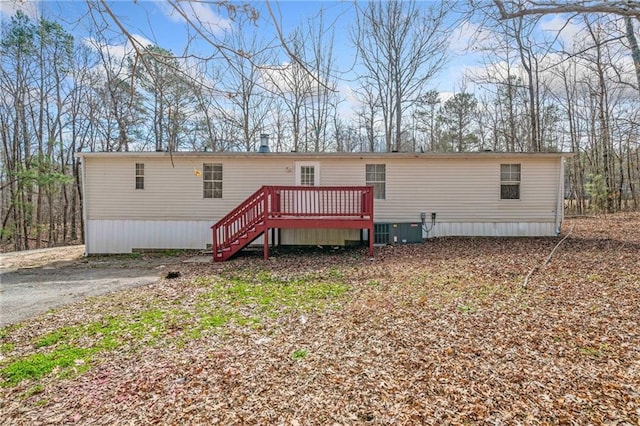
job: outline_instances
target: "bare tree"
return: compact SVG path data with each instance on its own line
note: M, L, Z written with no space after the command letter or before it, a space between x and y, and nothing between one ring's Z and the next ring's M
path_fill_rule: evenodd
M363 150L370 152L376 152L377 142L376 138L378 122L378 112L381 105L376 91L374 87L364 84L358 90L357 95L361 105L361 107L357 112L359 124L359 128L364 129L367 143Z
M292 33L289 40L290 62L263 70L265 82L270 88L271 92L282 99L291 116L292 151L307 151L308 147L306 143L302 146L301 142L306 142L304 114L306 105L312 94L312 88L314 84L313 78L305 66L301 64L301 60L304 56L306 38L301 29L297 27Z
M241 18L230 33L227 45L240 53L229 58L224 69L221 73L221 87L227 96L215 96L222 107L219 111L225 111L224 105L231 106L228 110L229 119L236 124L240 131L242 145L245 151L255 151L259 134L264 131L264 126L271 101L270 97L265 96L258 64L263 64L269 61L266 51L262 50L263 43L258 37L260 31Z
M437 139L437 127L438 129L437 116L438 106L441 102L439 92L435 90L430 90L422 96L416 106L417 107L415 112L419 130L420 130L426 134L427 142L427 146L421 148L424 150L436 151Z
M328 144L328 130L329 118L332 114L330 110L335 110L339 103L336 92L337 82L335 67L334 44L334 27L326 24L322 9L317 16L307 21L307 28L310 36L308 49L305 53L305 61L309 63L309 68L315 77L311 85L310 101L305 104L309 110L310 122L310 129L309 136L313 145L313 151L318 152L327 150Z
M447 29L445 25L448 7L445 3L433 3L428 6L411 1L407 2L374 0L357 9L356 29L352 35L363 71L359 74L364 84L374 88L381 109L387 151L401 150L400 142L403 129L403 114L415 104L426 89L428 83L443 67L447 45Z
M625 34L629 44L635 67L638 88L640 92L640 50L634 30L633 17L640 21L640 4L636 1L602 1L584 0L562 3L552 1L542 2L531 0L506 0L492 0L499 13L500 19L505 20L521 19L526 16L539 16L553 14L565 14L571 16L578 14L605 14L624 18L625 26Z

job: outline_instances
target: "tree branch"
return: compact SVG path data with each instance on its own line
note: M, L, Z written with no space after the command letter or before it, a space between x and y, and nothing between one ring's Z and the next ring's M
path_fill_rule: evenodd
M493 0L500 14L502 20L506 20L523 17L529 15L537 15L575 13L586 14L599 13L640 18L640 3L633 1L617 1L597 2L589 1L577 3L565 4L560 4L553 2L543 3L535 2L531 2L531 7L509 0L506 5L511 6L514 10L509 12L503 0Z

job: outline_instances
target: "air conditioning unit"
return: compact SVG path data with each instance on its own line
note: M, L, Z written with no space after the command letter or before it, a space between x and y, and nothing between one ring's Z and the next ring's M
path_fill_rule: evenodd
M422 243L422 225L418 222L411 223L378 223L374 224L374 244L397 244L418 243Z

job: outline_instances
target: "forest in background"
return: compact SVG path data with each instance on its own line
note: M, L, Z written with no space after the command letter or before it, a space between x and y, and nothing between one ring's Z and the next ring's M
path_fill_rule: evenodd
M201 42L208 43L209 56L180 53L137 39L105 1L86 1L85 24L91 28L91 37L75 38L66 20L43 13L37 20L20 11L4 21L0 38L0 210L2 251L20 250L83 242L82 197L77 152L145 151L257 151L262 133L270 134L272 152L464 152L471 151L528 152L571 151L577 155L566 164L567 201L572 213L581 214L640 209L640 89L640 3L579 1L563 4L496 0L482 3L461 3L372 1L352 4L356 18L348 35L337 35L321 10L289 33L282 33L272 3L248 4L213 2L234 24L221 35L215 35L186 8L198 2L169 3ZM460 81L456 93L444 96L433 83L451 56L452 35L462 28L473 32L468 48L481 53L483 60ZM347 99L339 88L348 83L337 69L336 42L353 46L356 78L348 82L354 99ZM557 30L540 32L546 16L555 16L564 23ZM268 40L261 31L267 21L275 23L276 33ZM562 31L569 27L576 34L569 40Z

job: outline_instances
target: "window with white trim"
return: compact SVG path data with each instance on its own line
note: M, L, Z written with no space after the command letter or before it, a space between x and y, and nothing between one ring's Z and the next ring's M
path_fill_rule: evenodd
M136 163L135 168L135 188L136 190L140 190L144 189L144 164L142 163Z
M500 179L501 183L500 190L500 199L506 200L511 199L515 200L520 199L521 168L521 164L501 164L500 169Z
M386 164L366 164L366 175L365 180L367 186L374 186L374 199L386 199Z
M221 163L203 163L203 198L207 199L218 198L222 198L223 190L223 167Z

